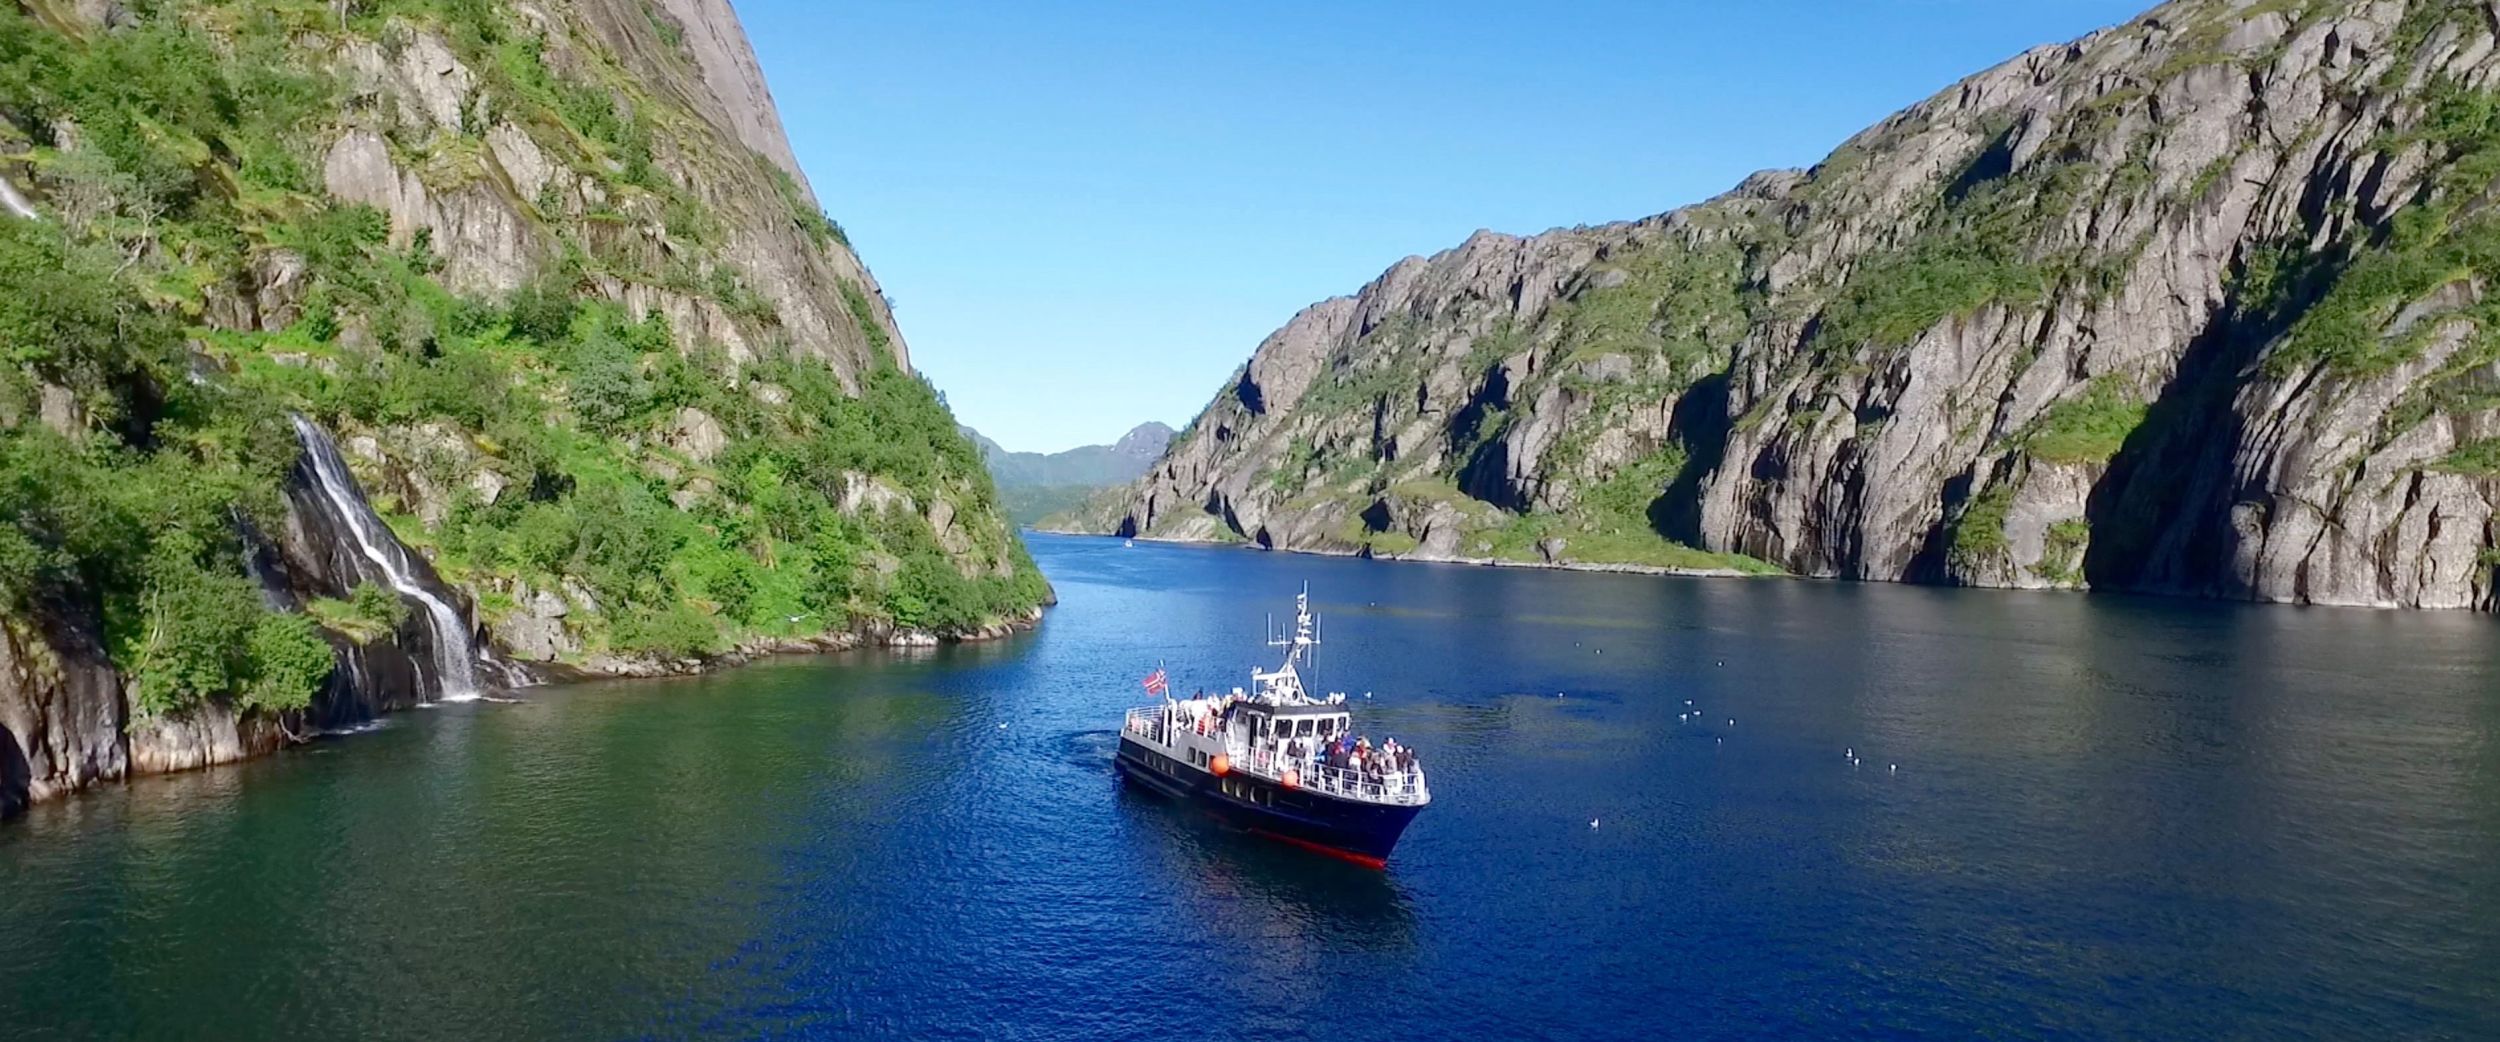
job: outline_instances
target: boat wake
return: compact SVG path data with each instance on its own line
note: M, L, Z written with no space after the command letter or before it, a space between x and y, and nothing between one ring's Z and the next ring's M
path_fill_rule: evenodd
M1108 765L1116 754L1119 733L1115 730L1102 729L1072 732L1062 737L1062 760L1072 766L1098 771Z

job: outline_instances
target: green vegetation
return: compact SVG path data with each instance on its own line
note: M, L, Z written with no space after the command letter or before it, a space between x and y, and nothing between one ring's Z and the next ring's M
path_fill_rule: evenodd
M1472 552L1506 561L1541 562L1545 559L1538 545L1548 538L1562 538L1565 560L1576 563L1603 564L1695 571L1732 571L1752 575L1783 575L1777 566L1743 555L1714 553L1689 547L1660 536L1644 524L1633 524L1619 518L1569 518L1540 513L1520 515L1502 514L1501 524L1471 536L1465 546Z
M1686 466L1687 456L1681 445L1671 445L1620 468L1605 481L1585 493L1582 502L1588 513L1613 520L1638 521L1645 525L1649 506L1659 498Z
M2479 477L2500 476L2500 439L2482 439L2459 446L2434 465L2437 470Z
M1646 515L1649 507L1683 468L1682 449L1670 447L1627 466L1607 482L1583 496L1581 502L1567 514L1535 513L1515 514L1469 498L1448 482L1436 479L1401 482L1389 491L1411 505L1442 501L1457 504L1468 521L1458 547L1459 554L1508 561L1542 563L1545 558L1538 544L1551 537L1564 540L1564 558L1570 562L1690 570L1730 571L1758 575L1783 574L1776 566L1743 555L1713 553L1682 545L1658 535ZM1374 553L1388 553L1375 541Z
M999 489L1001 503L1011 521L1020 525L1035 525L1073 513L1086 505L1090 499L1111 486L1046 485Z
M346 599L315 599L305 605L306 611L324 627L362 643L389 636L400 628L410 615L405 600L387 587L368 582L359 584Z
M742 150L724 158L695 118L645 92L595 38L573 37L564 76L544 61L552 46L498 0L379 0L371 3L197 1L131 4L131 23L109 32L67 33L15 6L0 6L0 152L24 160L49 222L0 221L0 512L0 606L10 617L91 604L142 713L177 712L214 698L271 710L304 706L331 670L323 626L358 641L384 637L406 618L396 594L369 586L296 615L268 613L242 567L244 530L279 530L283 476L298 454L287 412L378 436L400 465L454 496L437 524L381 493L375 505L489 612L515 610L508 588L579 589L598 602L566 617L585 650L698 655L753 636L839 628L862 616L958 631L1037 605L1047 588L997 513L997 494L933 388L897 365L882 314L858 285L840 289L875 362L847 375L790 347L771 302L714 249L722 222L704 198L706 171L778 188L796 226L823 247L845 239L787 175ZM532 229L556 247L536 280L510 295L458 296L443 285L444 260L426 234L394 236L384 213L320 195L320 154L349 99L332 66L343 27L394 54L418 32L439 35L480 82L473 112L519 124L559 167L600 179L604 199L585 221ZM383 120L392 156L440 190L480 181L509 196L476 133ZM741 326L748 360L600 298L620 281L709 298ZM268 331L217 318L219 302L250 298L262 264L300 257L298 295L259 314ZM718 451L696 459L670 433L691 409L719 427ZM545 193L512 204L541 221L562 216Z
M2125 109L2142 101L2142 91L2120 87L2080 107L2022 169L2011 169L2009 126L1999 125L1992 139L1938 195L1918 232L1897 248L1863 259L1832 292L1813 339L1825 358L1852 357L1863 348L1901 348L1944 320L1971 315L1993 304L2024 310L2041 307L2062 287L2099 297L2112 291L2149 240L2141 236L2122 244L2047 248L2040 245L2044 230L2059 228L2094 197L2133 196L2150 186L2149 142L2140 136L2129 142L2125 159L2113 162L2097 159Z
M1921 237L1903 251L1875 258L1853 274L1826 313L1815 342L1831 350L1851 350L1863 344L1885 348L1904 346L1946 318L1970 314L1993 302L2036 303L2046 292L2042 272L2020 259L2014 240L1964 232L1937 237Z
M1583 359L1618 353L1640 358L1661 355L1668 360L1678 386L1725 367L1735 344L1743 337L1755 305L1745 289L1744 250L1736 242L1723 240L1696 247L1677 242L1620 252L1591 270L1592 283L1556 310L1568 359Z
M843 227L810 201L806 192L794 177L777 165L767 163L785 203L790 209L794 225L821 248L829 244L838 244L848 249L851 244Z
M2442 77L2432 81L2424 101L2424 119L2408 133L2383 138L2378 147L2389 152L2423 146L2443 165L2429 198L2402 208L2373 239L2325 257L2293 253L2252 263L2244 296L2281 314L2298 313L2286 337L2265 360L2268 374L2281 379L2305 365L2322 363L2332 372L2353 377L2383 372L2416 356L2441 322L2426 318L2399 332L2387 328L2400 310L2449 285L2464 283L2500 271L2500 219L2467 209L2500 174L2500 94L2472 89ZM2500 302L2485 301L2463 312L2480 330L2500 332ZM2288 269L2304 273L2301 285L2323 282L2323 292L2310 296L2299 293L2278 272Z
M2058 463L2101 464L2114 457L2127 438L2144 420L2148 407L2127 391L2124 382L2106 375L2091 382L2083 395L2055 404L2032 423L2021 439L2026 450L2037 459Z
M2011 484L1999 482L1969 501L1953 523L1950 534L1949 557L1956 568L1966 573L2005 564L2011 550L2004 526L2016 491Z
M2061 585L2081 585L2084 581L2083 556L2090 539L2090 522L2083 518L2070 518L2053 523L2046 531L2042 556L2034 570L2042 578Z
M330 650L308 626L267 613L242 569L238 516L264 526L277 518L276 486L294 454L285 418L247 397L185 381L182 331L113 276L113 255L67 242L56 227L0 220L0 276L17 290L0 296L0 337L12 366L0 371L0 414L18 418L0 436L0 580L0 606L16 617L62 601L97 604L107 650L126 673L135 706L143 714L177 711L222 694L271 709L302 706L330 670ZM76 405L60 430L34 419L45 386L63 390Z

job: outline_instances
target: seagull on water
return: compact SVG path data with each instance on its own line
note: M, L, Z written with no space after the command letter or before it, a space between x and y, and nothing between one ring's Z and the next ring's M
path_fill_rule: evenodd
M1596 818L1592 818L1589 824L1591 829L1597 829L1600 825L1600 821Z

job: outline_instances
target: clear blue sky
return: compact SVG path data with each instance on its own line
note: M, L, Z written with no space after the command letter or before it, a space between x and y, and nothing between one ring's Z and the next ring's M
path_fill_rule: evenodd
M963 3L910 0L736 0L809 180L892 296L916 364L946 392L958 416L1014 450L1052 451L1109 440L1144 419L1186 423L1266 334L1309 303L1353 291L1403 256L1445 250L1481 227L1516 233L1642 217L1721 193L1754 169L1810 165L1863 126L2034 44L2061 41L2132 17L2148 0L1751 0L1747 2L1527 2Z

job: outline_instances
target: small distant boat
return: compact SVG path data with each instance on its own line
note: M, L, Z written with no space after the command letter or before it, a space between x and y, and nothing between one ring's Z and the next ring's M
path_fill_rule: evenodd
M1255 833L1374 868L1382 868L1402 834L1430 801L1430 791L1412 750L1387 742L1376 748L1356 736L1344 693L1315 697L1305 691L1298 668L1318 643L1316 619L1309 611L1307 589L1296 599L1296 622L1291 638L1271 638L1270 645L1287 649L1283 663L1274 672L1251 671L1255 691L1172 700L1161 668L1145 679L1148 692L1165 697L1163 703L1127 712L1114 765L1125 780L1169 797L1198 804Z

